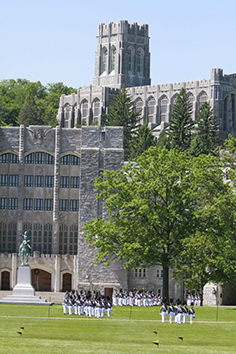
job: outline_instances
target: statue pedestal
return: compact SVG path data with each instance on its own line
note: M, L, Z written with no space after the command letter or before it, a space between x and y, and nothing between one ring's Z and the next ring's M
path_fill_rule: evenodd
M18 270L17 283L17 284L13 289L13 295L16 296L23 295L28 296L26 295L33 296L35 295L35 289L32 287L31 282L31 269L28 265L26 266L20 266Z
M13 290L13 295L8 295L7 297L0 300L0 303L15 304L23 304L42 305L46 305L50 306L54 303L48 302L45 300L38 296L35 296L35 289L32 287L31 282L31 268L27 265L25 266L20 266L18 270L17 283Z

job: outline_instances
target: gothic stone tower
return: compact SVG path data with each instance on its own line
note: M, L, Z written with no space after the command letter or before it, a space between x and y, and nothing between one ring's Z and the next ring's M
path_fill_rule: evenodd
M126 87L150 85L151 84L150 73L150 61L149 44L148 25L146 24L140 26L136 23L130 25L127 21L121 20L116 23L111 22L106 26L103 22L99 26L99 34L97 38L97 49L95 59L95 74L93 84L99 86L105 86L117 88L121 88L124 84Z

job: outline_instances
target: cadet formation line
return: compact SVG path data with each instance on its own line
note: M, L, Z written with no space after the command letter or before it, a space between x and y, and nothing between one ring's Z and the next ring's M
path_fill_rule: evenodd
M193 324L193 320L195 317L194 304L199 307L200 303L198 297L196 303L191 295L189 295L187 301L182 304L178 299L174 307L172 299L168 308L166 304L162 299L160 295L156 296L152 291L147 292L139 291L127 291L123 292L122 290L113 292L112 299L108 296L106 297L98 292L92 293L89 291L86 292L81 290L80 292L72 290L71 292L66 291L63 301L63 313L70 316L74 314L79 316L81 315L85 315L89 317L94 317L98 318L103 317L107 314L107 318L111 316L112 306L136 306L140 307L157 306L161 306L160 310L160 314L162 318L162 323L166 323L166 317L168 314L170 325L174 322L178 324L187 324L187 317L189 316L190 320L190 324ZM190 305L190 310L186 307Z

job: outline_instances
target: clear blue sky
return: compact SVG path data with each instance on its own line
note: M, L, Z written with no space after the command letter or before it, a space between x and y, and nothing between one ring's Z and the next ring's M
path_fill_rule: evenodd
M25 78L32 82L40 80L43 85L49 83L62 82L66 85L75 88L88 85L93 82L96 41L99 23L117 22L119 20L127 20L131 23L149 24L151 63L151 74L152 84L157 84L205 79L210 78L210 72L213 67L222 68L225 74L236 73L236 0L199 0L195 1L179 0L130 0L88 0L0 0L0 31L1 37L0 44L1 48L0 57L0 80L14 78Z

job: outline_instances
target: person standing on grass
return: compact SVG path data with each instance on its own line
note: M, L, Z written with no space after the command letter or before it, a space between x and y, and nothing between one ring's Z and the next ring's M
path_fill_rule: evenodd
M107 311L107 317L110 318L112 309L112 301L111 303L110 298L108 295L107 300L107 305L106 303Z
M187 322L187 317L189 313L188 308L187 309L186 304L184 304L183 311L183 316L182 314L183 318L183 324L186 324Z
M65 316L67 313L68 306L69 302L69 293L67 290L64 296L62 306L63 304L63 312Z
M166 305L165 302L162 302L162 307L161 305L160 313L162 317L162 323L165 323L165 320L167 313L168 310Z
M190 320L190 324L193 324L193 318L195 318L195 312L193 307L193 303L191 303L191 306L189 312Z
M175 310L173 304L174 303L170 303L170 305L168 311L170 324L174 323L173 322L173 319L175 314Z

